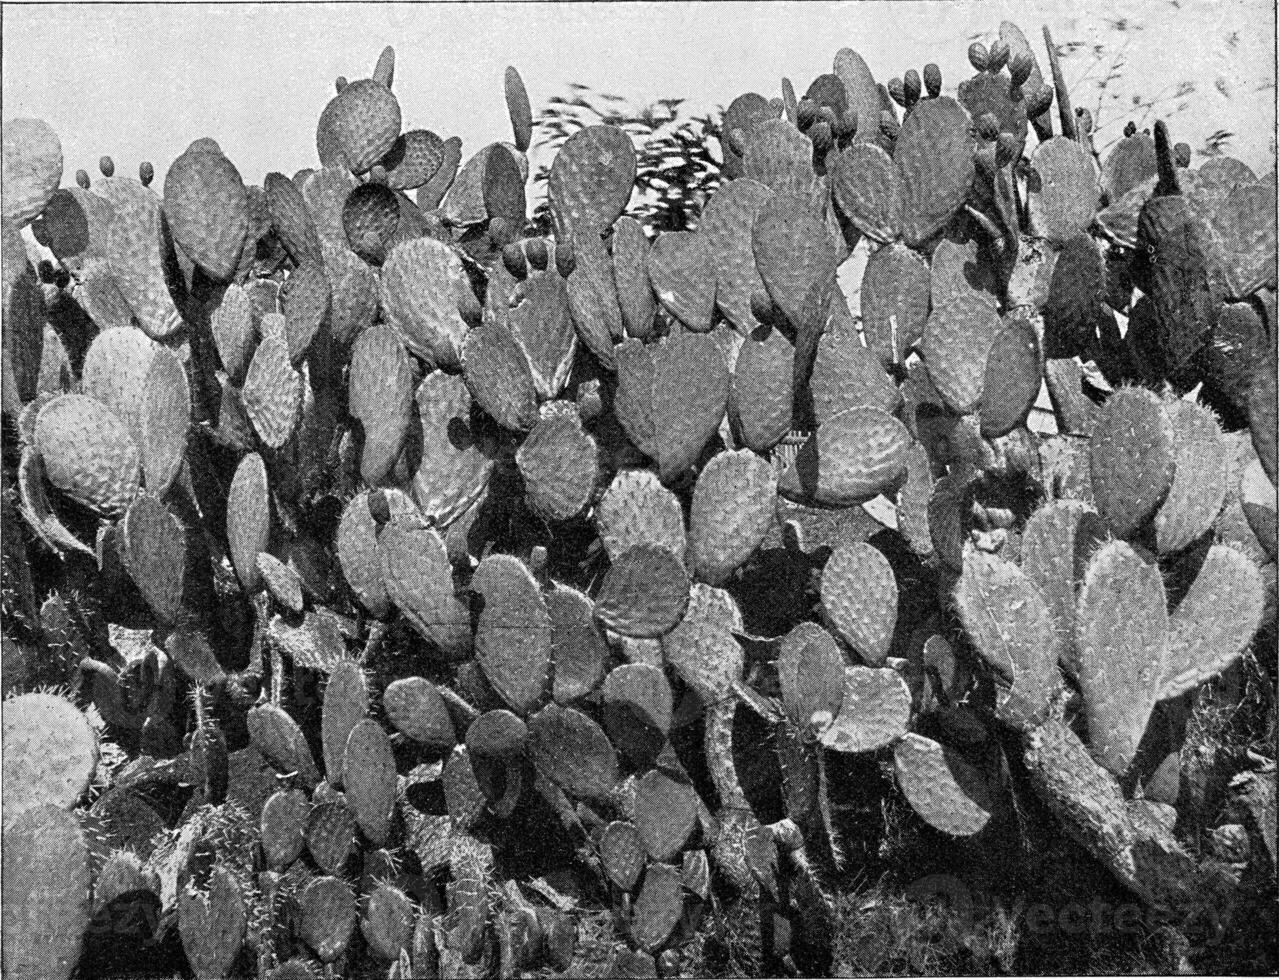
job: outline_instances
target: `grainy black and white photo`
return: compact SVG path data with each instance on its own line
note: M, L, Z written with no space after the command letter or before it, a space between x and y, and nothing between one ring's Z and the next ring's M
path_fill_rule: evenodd
M3 162L0 184L0 667L3 977L15 980L307 980L1224 975L1279 974L1279 887L1276 876L1277 608L1276 6L1267 0L747 2L0 2Z

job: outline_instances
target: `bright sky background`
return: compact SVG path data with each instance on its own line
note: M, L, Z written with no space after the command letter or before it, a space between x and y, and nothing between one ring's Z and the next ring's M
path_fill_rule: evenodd
M170 162L196 137L212 136L251 184L273 169L288 173L315 164L315 124L339 74L367 78L383 45L394 44L398 58L394 85L407 125L463 137L466 156L494 139L510 139L502 87L503 67L514 63L524 77L535 110L575 81L643 104L663 97L686 97L693 111L726 104L743 91L778 96L783 74L802 92L816 75L830 71L834 54L843 45L859 50L880 82L932 60L942 65L946 93L971 74L965 55L971 37L992 40L1005 16L1018 21L1047 69L1039 28L1047 22L1057 42L1104 46L1100 63L1085 49L1064 63L1076 104L1098 110L1097 84L1120 54L1127 60L1100 113L1105 135L1116 134L1129 116L1115 105L1192 80L1197 88L1170 124L1175 139L1197 147L1216 129L1236 133L1227 150L1261 173L1274 167L1275 95L1275 7L1270 0L1146 0L1124 4L1097 2L885 2L838 3L376 4L3 5L3 116L42 116L58 131L64 150L66 184L80 167L96 175L99 155L112 154L119 172L134 174L141 160L153 161L159 186Z

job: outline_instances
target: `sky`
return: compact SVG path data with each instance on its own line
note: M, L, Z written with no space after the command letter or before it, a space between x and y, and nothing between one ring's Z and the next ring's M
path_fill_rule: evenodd
M947 93L972 73L965 55L971 39L993 40L1004 17L1017 20L1047 68L1038 28L1049 24L1057 44L1082 44L1064 62L1075 105L1087 105L1098 115L1100 142L1121 132L1134 96L1171 95L1183 81L1195 91L1163 105L1175 139L1198 147L1215 130L1235 133L1226 149L1261 173L1274 167L1275 93L1275 8L1271 0L1142 0L1126 4L1035 0L967 2L865 0L839 3L561 3L44 5L3 4L3 117L43 117L58 133L64 149L64 184L72 183L77 167L96 174L98 157L109 153L121 173L134 173L143 159L154 163L158 186L171 161L195 138L212 136L248 182L260 184L268 171L292 172L316 163L314 127L338 76L368 77L384 44L398 52L394 85L406 128L430 128L442 136L461 136L466 156L494 140L511 139L501 84L506 64L520 69L535 109L576 82L644 104L660 98L685 97L692 112L710 109L750 90L776 97L785 74L801 94L815 76L830 71L836 50L847 45L861 53L880 82L934 60L941 66ZM1101 92L1096 85L1118 65L1120 77Z

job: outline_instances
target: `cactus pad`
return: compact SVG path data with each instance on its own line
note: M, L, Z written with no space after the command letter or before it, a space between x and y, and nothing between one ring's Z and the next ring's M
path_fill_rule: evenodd
M746 561L763 540L773 522L773 502L776 495L776 476L767 462L750 452L745 450L718 454L703 469L695 485L690 515L688 560L695 575L712 584L718 584Z
M685 534L683 514L678 498L663 486L655 474L647 470L622 470L615 477L594 511L596 527L610 560L616 560L622 553L639 544L662 545L683 561L685 551Z
M242 947L247 923L245 903L235 879L225 867L214 867L210 877L207 895L196 894L188 883L178 897L178 926L184 952L199 980L213 980L227 976Z
M1089 563L1079 595L1076 616L1077 677L1083 694L1093 756L1106 768L1118 776L1130 765L1157 699L1168 656L1169 634L1165 591L1158 567L1147 563L1128 545L1117 540L1098 549Z
M1090 441L1090 469L1092 489L1097 508L1114 533L1122 537L1131 536L1152 516L1166 498L1173 483L1176 463L1175 431L1158 398L1149 391L1129 387L1115 392L1103 407Z
M745 340L734 365L728 405L729 420L735 434L746 447L759 453L768 453L792 429L793 379L794 349L780 331L773 329L762 330L758 330Z
M481 562L472 580L471 588L482 600L475 636L476 657L488 681L503 699L522 715L530 712L541 699L547 683L552 651L551 620L537 582L524 564L512 556L492 555Z
M220 153L188 149L169 167L164 184L164 214L177 244L189 258L215 279L226 281L234 276L249 227L248 199L241 176L232 163Z
M443 542L435 531L417 526L411 518L394 519L383 529L378 539L382 576L388 598L429 642L435 643L446 656L455 656L469 650L472 643L469 608L455 596L450 564Z
M908 732L894 747L894 766L898 784L915 812L935 829L954 836L970 836L979 832L989 820L995 807L995 796L985 776L955 751L923 736Z
M822 505L844 507L863 502L889 490L905 478L906 455L911 442L909 432L901 422L879 409L860 407L844 411L826 420L804 443L779 478L779 492L791 500L809 500Z
M1071 137L1059 136L1040 144L1031 159L1032 174L1029 195L1029 206L1032 223L1038 235L1060 245L1089 226L1097 209L1098 197L1096 177L1093 162L1084 147Z
M903 364L911 348L923 338L928 316L930 289L930 274L928 265L913 251L898 242L876 250L868 261L862 282L861 307L866 343L885 365Z
M552 704L542 709L529 720L530 755L537 769L569 794L586 799L606 798L618 779L617 756L604 731L589 717L574 709Z
M541 406L541 418L518 449L515 459L525 486L525 500L533 511L548 521L566 521L582 513L594 494L598 475L598 450L594 440L583 428L578 410L568 402L552 402Z
M1193 584L1170 618L1167 656L1158 683L1158 701L1172 698L1190 690L1224 670L1243 653L1261 623L1264 591L1261 577L1252 561L1240 552L1223 545L1212 545Z
M1224 504L1228 487L1225 477L1229 464L1230 447L1211 411L1192 402L1178 400L1165 406L1164 411L1172 426L1175 443L1175 457L1173 481L1166 497L1155 516L1154 527L1158 550L1163 554L1184 549L1209 529Z
M968 547L963 555L963 572L955 591L955 603L965 630L986 662L997 673L1000 694L997 712L1001 719L1018 728L1027 729L1042 720L1061 681L1057 671L1058 647L1054 621L1040 592L1018 567L997 556Z
M343 779L347 801L365 838L376 847L386 844L395 805L397 783L395 759L389 740L379 723L371 719L364 719L352 727L345 751Z
M7 826L3 836L5 872L3 882L4 975L27 980L65 980L73 974L80 959L83 935L90 922L90 855L81 826L75 815L48 804L17 814L6 813Z
M719 308L738 331L747 335L758 325L751 311L751 294L765 288L755 264L752 242L752 229L761 209L772 196L771 188L755 180L741 178L720 185L703 212L699 231L710 243L715 279L715 300Z
M823 608L835 633L872 665L881 665L888 653L897 619L898 589L891 565L879 550L864 542L844 541L837 546L825 565L821 580L821 599Z
M96 771L99 756L97 737L84 714L68 701L53 694L34 692L7 699L3 707L4 733L3 770L7 799L5 810L6 838L11 823L20 815L47 804L68 810L87 789Z
M974 178L973 152L974 142L970 133L970 119L964 108L948 96L921 101L905 119L897 136L893 156L901 180L902 202L901 234L910 245L919 245L933 237L950 219L963 203Z
M605 576L594 609L596 617L607 627L625 636L640 638L656 638L670 632L683 618L689 603L689 579L681 560L670 549L658 544L641 543L635 545L618 555Z
M358 911L356 899L349 886L339 878L325 876L312 879L298 896L297 929L300 936L315 952L323 963L331 963L339 957L347 947L358 918Z
M826 749L846 753L873 752L892 744L906 735L911 712L911 692L899 672L888 668L873 668L855 665L845 667L841 707L831 724L820 731L819 740Z
M666 232L659 236L650 249L647 260L648 281L660 304L690 330L704 332L710 329L715 303L716 274L711 238L699 232Z
M567 140L556 155L552 165L548 188L557 241L572 241L575 229L591 230L601 235L608 231L626 207L634 185L636 173L636 155L630 139L621 129L610 126L591 126L580 130Z

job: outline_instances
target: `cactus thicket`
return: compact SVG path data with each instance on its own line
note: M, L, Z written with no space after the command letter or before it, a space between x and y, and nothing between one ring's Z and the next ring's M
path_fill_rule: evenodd
M1008 21L967 51L975 73L948 96L936 64L881 84L850 48L805 90L735 98L714 131L723 165L694 230L652 231L629 213L639 165L632 135L606 124L569 134L545 173L549 210L538 234L530 214L529 157L540 124L519 71L502 78L511 131L468 156L457 138L406 127L425 108L395 88L395 50L386 47L368 79L340 80L317 121L314 166L251 187L213 139L196 139L151 188L154 166L120 177L110 157L66 188L59 137L37 119L5 122L4 147L4 966L13 977L87 977L163 948L164 970L203 976L677 975L827 972L852 891L912 849L1024 883L1058 860L1097 869L1204 952L1204 917L1274 896L1275 527L1275 182L1224 156L1193 169L1162 121L1095 154L1092 116L1074 108L1048 31L1046 63ZM868 253L857 308L846 294L853 250ZM1214 724L1239 733L1248 750L1203 744ZM146 907L145 926L115 911Z

